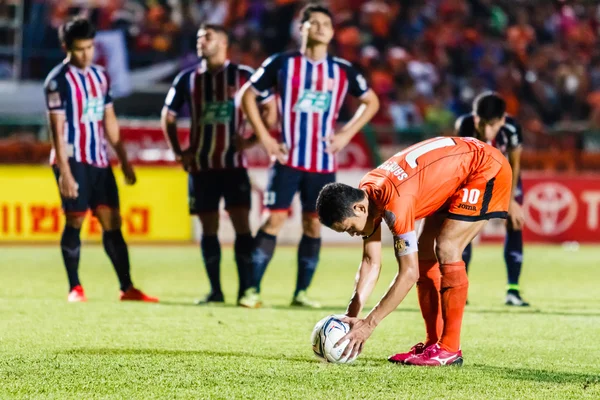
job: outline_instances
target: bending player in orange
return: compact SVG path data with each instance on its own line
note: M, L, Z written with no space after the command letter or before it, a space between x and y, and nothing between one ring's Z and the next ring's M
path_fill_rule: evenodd
M491 218L506 218L511 195L512 172L509 163L499 150L474 138L460 137L438 137L414 145L397 154L364 176L358 189L339 183L329 184L322 189L317 201L317 210L322 223L336 231L363 237L363 257L357 275L355 289L346 313L351 331L337 343L350 340L343 354L353 357L361 352L364 344L378 324L400 304L416 282L419 302L426 329L426 340L412 347L409 352L392 355L388 361L410 365L462 365L463 360L460 345L460 334L464 308L467 300L468 280L462 254L464 249ZM394 247L399 270L386 293L365 318L357 318L379 278L381 262L381 223L384 219L394 236ZM426 217L420 228L421 234L417 236L415 221Z

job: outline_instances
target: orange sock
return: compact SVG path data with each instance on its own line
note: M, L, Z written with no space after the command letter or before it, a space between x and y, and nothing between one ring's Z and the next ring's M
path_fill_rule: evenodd
M460 348L460 337L463 315L468 293L468 280L464 261L446 264L442 264L440 268L442 277L441 280L441 302L443 322L443 328L440 340L440 346L446 350L452 352L457 352Z
M426 260L424 261L419 261L420 276L417 282L417 290L420 308L425 323L426 333L426 340L425 344L428 346L437 343L442 333L443 322L442 318L440 290L441 286L441 273L437 260Z

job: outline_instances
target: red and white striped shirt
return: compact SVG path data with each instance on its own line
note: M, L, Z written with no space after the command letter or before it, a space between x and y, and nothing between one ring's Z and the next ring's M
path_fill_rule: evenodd
M47 111L51 113L65 113L64 138L68 157L80 162L100 167L107 167L109 163L107 154L103 120L105 107L112 106L112 99L110 91L110 79L102 67L93 65L83 70L79 69L67 62L63 62L54 68L46 78L44 85ZM50 158L50 163L55 163L55 152L53 148Z
M239 104L235 104L235 95L241 87L250 77L254 71L249 66L232 64L228 60L222 68L216 71L209 71L203 63L182 71L175 79L165 101L165 105L171 114L177 115L185 103L189 107L191 122L191 134L197 135L198 143L196 148L197 164L199 170L238 168L246 168L246 160L243 152L237 149L235 143L235 136L242 133L243 116ZM268 94L262 100L267 101Z
M337 171L336 157L326 152L326 138L333 133L340 109L347 93L357 97L363 96L368 90L368 85L364 78L348 61L328 55L325 59L315 62L307 58L299 50L275 55L266 60L251 78L252 86L259 94L266 95L267 91L276 88L279 100L279 109L282 124L281 129L283 141L288 148L289 153L288 166L310 172L327 173Z

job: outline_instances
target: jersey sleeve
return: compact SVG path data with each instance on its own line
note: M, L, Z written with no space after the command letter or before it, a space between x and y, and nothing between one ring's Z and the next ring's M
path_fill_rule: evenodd
M383 211L383 217L390 230L394 236L399 236L410 233L415 231L415 200L413 196L393 196L392 200L386 205Z
M272 90L268 90L264 92L262 92L257 98L257 102L258 100L259 104L264 104L272 100L274 95L274 93Z
M356 97L360 97L366 93L369 89L368 83L364 77L351 63L344 59L337 57L332 58L337 62L339 66L345 70L347 76L348 82L348 91L352 96Z
M277 54L266 59L258 70L250 78L252 88L261 96L266 99L269 93L277 84L278 73L282 63L282 55Z
M364 95L369 89L368 83L362 74L355 68L350 64L346 65L346 69L348 80L348 91L352 96L356 97L360 97Z
M386 223L394 236L405 234L415 230L415 203L414 196L410 195L400 195L394 185L386 177L372 176L364 178L359 187L367 192L368 197L373 200L378 209L380 209L383 215L383 219Z
M44 85L44 91L47 111L51 113L64 113L66 108L66 101L67 97L66 88L66 84L62 78L58 76L47 80Z
M106 90L104 104L105 107L111 106L113 102L111 80L108 74L105 75L106 79Z
M165 106L168 110L170 114L177 115L180 111L185 101L185 93L187 85L185 77L188 75L185 73L180 73L174 80L172 85L166 97L165 102Z
M369 85L367 81L363 75L348 61L338 57L333 57L333 60L337 62L338 65L346 71L346 76L348 80L348 93L355 97L360 97L364 94L369 90Z
M249 80L251 80L252 75L256 72L252 68L244 65L239 67L240 73L242 80L242 85ZM258 94L257 99L258 104L264 104L270 101L273 97L274 93L272 89L268 89Z
M514 149L520 147L523 143L523 139L521 126L513 120L507 118L503 128L507 134L508 140L508 149Z

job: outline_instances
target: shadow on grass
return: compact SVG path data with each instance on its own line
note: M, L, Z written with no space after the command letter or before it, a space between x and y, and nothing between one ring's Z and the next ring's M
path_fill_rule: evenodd
M489 314L538 315L584 317L600 317L600 312L586 311L579 311L575 312L552 310L542 310L535 308L522 308L508 307L502 308L480 309L468 305L465 309L465 313L482 314ZM301 307L286 305L266 305L261 309L273 310L296 311L308 311L313 312L318 311L326 313L341 314L345 312L345 306L326 305L318 309ZM244 309L232 303L226 303L222 304L216 303L211 303L207 305L198 305L193 302L173 301L161 301L159 304L167 306L189 306L201 308L237 308ZM395 310L395 312L415 313L420 313L419 309L414 307L408 308L401 307Z
M200 304L196 304L196 300L192 301L161 301L157 304L167 306L189 306L196 307L200 309L205 308L212 308L210 307L219 308L235 308L239 307L235 304L229 303L218 303Z
M569 312L563 311L543 310L532 308L520 308L508 307L508 306L504 309L470 309L468 305L465 311L466 313L483 314L511 314L516 315L520 314L533 315L566 316L579 317L600 317L600 312Z
M316 357L305 356L307 357L292 357L284 355L272 355L257 353L226 351L204 350L181 350L159 349L135 348L78 348L58 352L55 354L62 354L74 356L158 356L181 357L219 357L232 358L255 359L269 361L283 361L295 363L327 364L319 361ZM367 357L361 358L360 364L353 364L350 366L371 365L384 365L388 362L384 359Z
M478 309L467 306L465 309L465 313L482 314L507 314L544 315L560 316L587 317L600 317L600 312L583 312L547 311L531 308L512 308L508 307L501 309ZM275 305L267 308L281 310L315 311L331 312L336 314L345 312L345 307L327 306L317 309L305 308L290 306ZM400 307L393 312L420 313L420 309L414 307L408 308Z
M227 351L205 350L149 349L145 348L77 348L56 353L73 356L103 356L162 356L191 358L202 357L210 357L259 360L270 361L282 361L290 363L312 364L316 365L325 364L314 357L306 356L300 357L296 356L292 357L284 355L273 355L257 353ZM600 385L600 376L596 374L555 371L541 369L504 367L478 364L471 365L467 364L463 368L455 370L465 374L481 372L490 376L494 375L510 381L519 380L523 381L542 382L562 384L581 384L583 389L590 389ZM414 368L406 366L391 366L385 358L361 357L358 362L342 367L347 368L375 367L386 367L400 371ZM424 368L423 372L432 371L436 369Z
M516 368L493 366L476 364L476 365L466 367L470 370L476 370L481 371L486 374L493 374L498 375L507 380L516 380L565 384L574 384L581 383L584 390L594 385L600 385L600 376L597 374L553 371L539 369L521 368Z
M326 305L319 308L312 308L302 307L287 305L274 305L265 307L276 310L295 311L303 311L320 312L338 314L342 314L346 311L346 306L342 306Z

